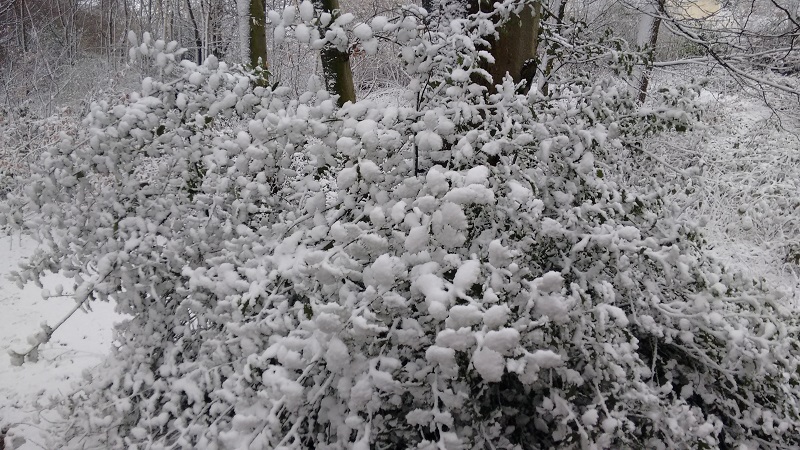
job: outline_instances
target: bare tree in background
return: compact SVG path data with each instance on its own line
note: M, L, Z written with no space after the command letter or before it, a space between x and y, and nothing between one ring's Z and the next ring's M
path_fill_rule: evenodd
M685 46L693 48L694 52L676 60L655 60L652 64L652 69L664 69L690 65L706 67L710 70L721 69L734 78L741 86L758 90L775 89L800 97L800 86L791 79L774 79L770 74L791 74L800 71L800 58L797 41L800 36L800 22L798 18L798 2L794 0L766 0L757 2L738 0L732 0L707 9L679 7L662 0L648 0L647 4L629 4L648 17L651 22L660 24L662 34L666 32L683 40ZM651 50L658 54L656 29L651 35ZM643 82L640 86L641 97L646 96L647 84Z
M555 42L549 42L542 58L542 69L540 74L540 78L537 85L544 95L547 95L549 90L549 79L554 70L556 61L559 59L557 54L558 46ZM568 0L556 0L550 5L549 16L553 23L551 25L555 30L560 31L563 26Z

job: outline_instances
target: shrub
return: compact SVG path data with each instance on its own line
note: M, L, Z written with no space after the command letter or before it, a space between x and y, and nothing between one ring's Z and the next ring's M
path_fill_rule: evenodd
M710 448L739 445L785 448L800 445L798 427L796 314L782 306L779 296L707 259L698 243L698 227L674 217L664 204L659 168L649 166L654 184L633 186L625 182L642 157L636 145L647 134L691 125L693 87L663 91L653 110L637 109L634 93L612 77L578 76L543 95L521 95L507 78L491 96L479 83L481 53L476 45L493 26L485 15L453 20L436 31L422 32L421 11L412 7L401 19L372 21L371 27L398 43L412 81L407 93L414 106L379 106L366 101L339 107L314 78L299 98L285 88L254 87L252 75L211 58L201 65L177 60L175 47L145 38L135 52L164 68L165 79L148 79L124 102L94 104L82 134L48 150L24 197L12 198L4 220L36 234L44 244L18 279L32 282L45 271L61 271L74 278L78 302L113 300L133 318L119 328L119 344L107 367L64 404L75 425L67 439L98 435L111 448Z

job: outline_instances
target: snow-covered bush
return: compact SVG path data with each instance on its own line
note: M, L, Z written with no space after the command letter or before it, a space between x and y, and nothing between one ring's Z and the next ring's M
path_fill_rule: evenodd
M662 91L652 109L637 109L634 92L612 78L580 77L542 94L521 95L507 78L491 96L476 80L485 75L479 60L491 56L475 46L495 27L488 14L453 20L422 34L422 11L413 7L397 20L373 19L367 27L396 41L412 82L406 92L412 106L381 106L365 101L340 107L314 78L299 98L286 88L254 87L252 76L209 57L202 65L177 60L174 45L146 41L133 52L165 68L163 79L148 78L123 102L96 102L85 122L85 132L49 149L22 197L12 197L3 220L36 235L43 245L18 280L35 281L45 271L61 271L74 279L76 302L114 300L132 319L119 328L119 345L104 371L69 398L63 409L75 419L67 437L76 446L85 435L99 437L107 448L713 448L725 446L784 448L799 446L797 317L775 294L703 256L696 225L680 220L662 200L667 190L659 166L647 165L653 183L629 184L643 157L636 144L647 134L691 125L694 86ZM308 164L297 169L295 155L302 151ZM247 124L237 129L216 126L220 122ZM321 188L332 177L335 188Z
M0 108L0 199L4 198L9 192L19 192L26 179L30 174L30 166L38 160L43 149L58 142L58 132L73 129L76 121L72 111L66 108L58 114L43 118L37 117L35 113L24 106L19 108Z

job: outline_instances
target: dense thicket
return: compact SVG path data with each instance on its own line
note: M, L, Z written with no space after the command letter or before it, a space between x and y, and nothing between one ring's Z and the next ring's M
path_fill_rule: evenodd
M595 36L581 22L543 23L543 42L572 70L552 74L546 91L489 76L493 33L515 15L533 10L528 1L508 0L468 16L443 8L436 28L425 10L407 6L397 18L378 16L362 24L346 13L333 17L307 1L269 14L275 36L292 36L314 48L358 44L368 53L377 53L379 39L394 45L409 81L399 101L384 106L365 100L340 104L315 76L301 94L285 86L264 86L263 77L210 56L201 64L182 59L177 44L131 33L131 56L153 67L135 93L94 103L80 130L48 148L23 191L2 206L2 222L36 236L42 244L17 279L36 282L44 273L61 271L74 282L72 296L82 304L113 299L131 319L119 327L118 344L110 360L61 405L70 422L65 446L93 444L109 448L758 448L800 447L797 313L785 305L780 292L724 267L704 253L700 228L664 200L683 187L641 145L655 133L686 131L699 118L698 83L655 91L643 108L626 76L647 57L614 35ZM51 335L46 327L34 338L32 353L12 355L21 364Z

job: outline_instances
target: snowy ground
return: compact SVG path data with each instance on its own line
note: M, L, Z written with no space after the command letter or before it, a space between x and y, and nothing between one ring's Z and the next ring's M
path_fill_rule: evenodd
M28 349L27 337L39 330L42 321L54 326L75 305L70 298L43 299L39 288L31 285L19 290L6 276L17 267L18 262L34 251L35 242L17 237L0 236L0 327L0 430L8 428L6 440L7 449L55 449L48 441L50 423L58 419L57 414L45 407L51 398L69 390L71 384L78 379L83 371L95 367L108 352L112 341L112 325L122 318L114 312L112 304L94 304L92 314L78 312L55 332L50 342L42 346L38 363L27 362L19 367L12 367L8 350L24 351ZM58 275L52 275L45 281L45 288L64 282Z
M702 165L702 173L685 184L694 186L689 215L705 222L704 233L711 254L726 262L729 266L784 289L795 306L800 306L800 280L798 262L793 253L800 241L800 136L794 133L800 126L798 117L787 115L776 116L775 111L757 100L740 95L718 96L705 92L707 111L705 129L683 136L670 136L661 143L660 155L672 164L685 169Z

